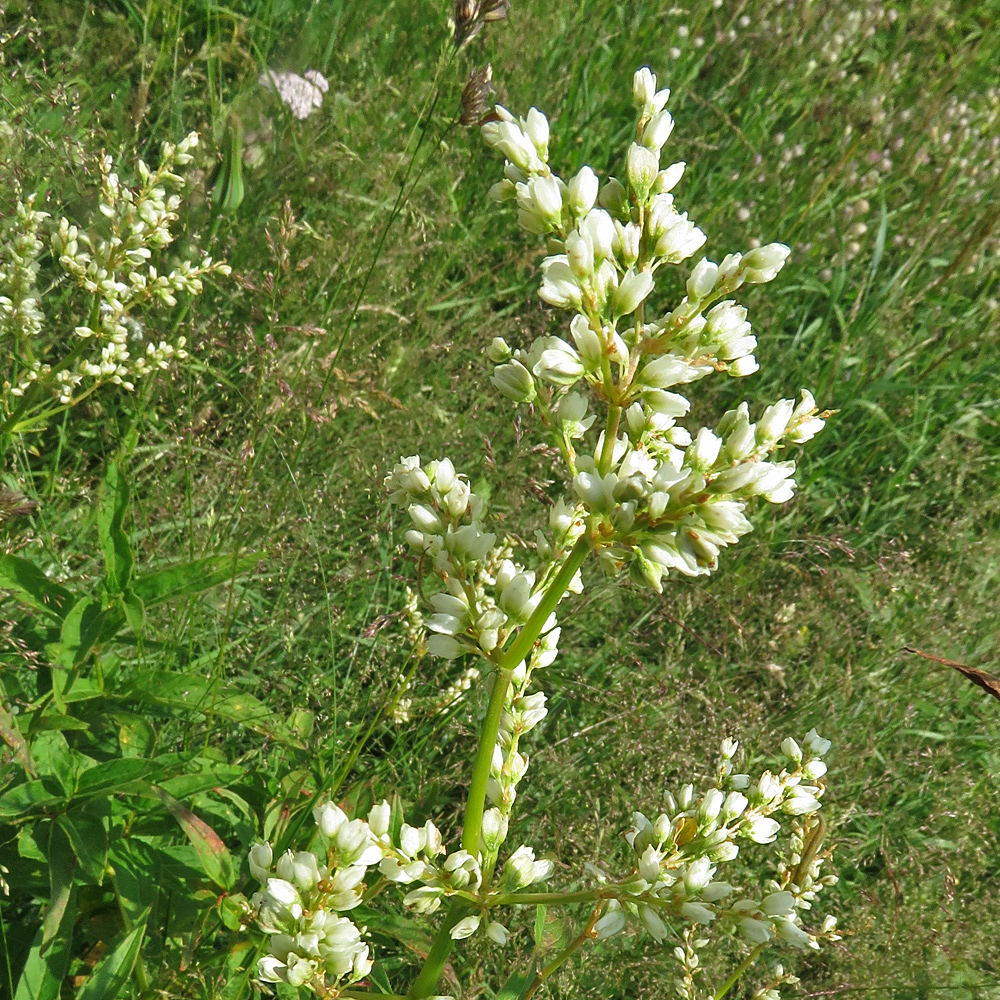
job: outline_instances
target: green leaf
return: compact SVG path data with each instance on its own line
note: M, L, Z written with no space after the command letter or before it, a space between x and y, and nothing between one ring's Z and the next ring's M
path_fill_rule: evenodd
M50 882L50 899L42 925L42 937L39 954L43 956L59 933L71 898L75 864L74 858L66 835L56 823L50 823L47 857Z
M250 979L256 971L256 959L259 946L251 942L244 942L233 947L227 957L225 970L226 984L219 996L219 1000L244 1000L250 993L248 986Z
M230 853L219 836L211 827L162 788L153 789L184 831L195 850L207 875L216 885L225 890L230 889L236 880L236 870Z
M75 810L59 815L56 822L66 836L82 872L91 883L101 885L106 871L108 847L108 837L104 824L99 817L81 810Z
M130 583L134 564L130 541L123 527L129 503L129 487L116 462L111 462L101 485L98 502L97 519L99 536L105 564L106 588L109 594L119 594L124 592Z
M30 812L35 809L65 801L65 796L59 791L55 791L56 783L52 777L30 781L8 789L0 796L0 820L10 820Z
M145 621L145 607L142 601L130 588L124 593L121 603L125 619L137 637L141 635Z
M210 557L186 563L173 565L135 580L132 589L147 607L173 599L197 593L226 582L253 569L262 557L255 554L240 556L228 554Z
M77 1000L115 1000L127 984L140 951L148 914L148 910L136 924L134 928L121 940L115 949L96 966L92 975L77 995Z
M156 735L154 728L148 720L141 716L132 713L121 711L110 712L110 717L119 727L118 738L122 754L124 758L149 757L155 745Z
M28 560L10 555L0 557L0 589L11 591L21 603L43 613L48 617L60 622L75 600L73 594L62 586L48 579L42 570Z
M66 615L62 626L58 659L58 665L69 671L84 661L100 637L102 629L102 609L100 603L88 596L77 601ZM55 677L53 682L54 688L57 682Z
M543 904L539 904L536 909L534 925L534 940L536 949L540 949L542 945L547 916L547 907Z
M77 756L70 748L61 731L45 731L34 738L31 749L41 777L50 776L58 781L66 795L71 795L75 787L77 778Z
M90 724L73 716L63 715L56 712L49 712L45 713L33 713L30 717L29 733L33 734L48 731L84 731L89 730Z
M43 942L46 929L44 924L38 930L19 979L14 1000L59 1000L61 987L67 971L72 951L72 934L76 916L76 890L71 888L69 897L56 932L43 955Z
M398 843L400 834L404 819L403 804L398 792L394 792L391 804L390 814L389 831L393 843Z
M78 780L75 795L80 796L91 796L103 793L136 791L139 783L161 769L155 762L137 758L128 758L108 761L99 764L82 773Z
M38 772L34 761L16 722L0 701L0 737L14 752L20 764L29 778L38 778Z
M287 744L301 748L303 743L290 732L285 722L263 703L252 695L242 692L228 694L220 692L218 683L193 674L154 670L145 672L135 680L134 693L152 703L189 712L194 710L240 724Z
M375 962L368 976L379 993L390 995L393 993L389 980L380 962Z
M499 991L497 992L495 1000L521 1000L534 978L533 973L513 973L506 981Z

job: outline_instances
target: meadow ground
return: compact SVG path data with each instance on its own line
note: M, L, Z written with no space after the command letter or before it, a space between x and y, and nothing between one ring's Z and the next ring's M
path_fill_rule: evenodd
M708 235L709 255L779 239L794 251L778 281L748 295L762 375L712 388L705 412L746 397L760 403L810 387L837 415L803 456L795 501L756 513L755 529L709 579L671 581L660 600L595 579L564 632L564 652L543 678L553 711L534 735L517 836L567 863L567 879L626 826L631 810L711 767L720 733L733 733L754 751L815 725L832 743L828 806L840 882L829 898L846 936L820 955L797 958L805 996L1000 998L1000 704L936 657L998 673L1000 309L1000 4L982 2L861 2L514 0L508 21L489 28L447 72L451 81L489 59L500 102L521 113L534 104L551 117L553 163L614 173L632 125L631 73L647 63L672 90L673 157L689 164L678 198ZM135 156L199 127L212 164L227 107L238 101L257 164L245 167L246 199L215 237L239 279L215 282L184 319L196 348L191 373L142 397L143 438L132 465L143 560L242 546L264 554L259 571L237 586L149 624L164 663L222 662L227 684L252 692L280 713L314 712L308 753L298 758L212 716L168 738L209 745L247 769L335 772L353 796L397 790L414 815L432 815L454 836L473 747L478 688L444 713L426 708L462 667L424 659L415 680L409 722L379 721L355 760L351 753L406 665L409 646L398 615L412 570L385 504L382 479L399 455L451 456L506 519L538 516L537 494L560 495L509 408L488 385L483 348L498 334L517 344L562 322L536 298L541 248L485 197L501 166L474 131L454 126L458 87L445 86L420 149L414 127L430 89L449 4L287 0L63 2L7 3L5 73L31 94L32 127L48 136L22 164L23 176L74 191L86 180L69 155L77 139ZM97 554L87 536L95 470L135 411L132 403L95 398L85 419L32 444L4 474L44 501L30 528L8 529L7 550L42 552L67 575L93 575ZM671 991L674 960L642 937L587 950L548 987L555 996L655 997ZM321 70L331 85L320 111L297 122L257 88L263 66ZM504 958L480 945L455 961L468 993L489 996ZM211 995L196 969L164 960L160 985L171 996ZM189 225L207 227L205 206L193 206ZM554 919L547 930L555 947L568 929ZM393 208L409 163L406 197Z

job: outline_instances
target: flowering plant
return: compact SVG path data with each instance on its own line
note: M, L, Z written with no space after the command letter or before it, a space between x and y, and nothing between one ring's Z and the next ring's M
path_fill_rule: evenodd
M206 256L198 264L186 259L164 269L153 262L171 244L185 180L179 170L191 163L199 135L192 132L178 144L163 143L159 165L154 171L141 160L136 163L137 186L123 183L109 154L96 158L100 181L98 211L87 226L77 226L64 217L52 225L49 214L37 208L35 193L19 197L0 234L0 338L5 358L0 403L3 409L0 433L8 434L42 428L51 415L77 403L108 382L132 391L141 378L188 357L186 337L170 335L156 339L145 327L154 312L178 306L178 296L199 296L207 274L230 274L229 265ZM68 286L71 303L80 304L71 328L49 324L42 304L45 294ZM39 287L47 243L54 267Z
M696 255L707 238L673 203L685 164L659 165L673 125L664 91L646 67L635 73L636 138L626 154L624 179L601 182L588 166L566 183L548 167L549 123L536 108L519 120L499 106L482 129L487 143L505 156L504 178L491 189L496 201L516 201L521 228L549 239L539 297L572 313L568 339L547 335L515 350L498 337L489 347L493 383L505 397L530 409L562 458L571 492L555 501L530 547L490 530L487 506L449 459L403 458L386 479L390 502L406 510L410 523L405 540L418 556L422 594L428 594L427 653L448 659L466 655L482 661L489 692L467 798L460 845L449 849L435 824L411 825L385 800L364 818L352 818L330 801L317 802L310 848L275 858L268 843L254 846L249 864L262 889L251 899L257 927L270 937L257 971L261 980L306 987L318 996L359 995L353 987L372 973L372 956L363 931L345 914L393 883L405 887L404 907L425 917L449 903L434 944L408 995L432 996L453 943L481 932L502 946L510 933L496 912L502 907L587 903L591 910L578 937L548 965L508 981L504 997L528 998L583 944L631 929L671 943L680 968L676 992L689 1000L706 996L699 953L713 932L734 933L746 943L746 957L712 996L722 998L769 943L815 948L836 937L834 918L810 919L811 904L835 876L822 874L824 822L820 814L828 742L811 730L801 745L789 737L781 744L782 765L753 776L736 770L737 742L723 739L714 781L698 793L690 783L632 819L625 862L590 865L566 891L546 887L556 867L525 844L505 852L518 787L529 765L521 740L546 717L546 697L531 681L556 658L561 634L557 610L565 595L583 590L582 566L592 554L605 572L659 592L671 573L704 576L717 568L719 552L752 529L744 509L754 496L779 504L793 496L795 462L777 459L787 445L808 442L825 424L809 392L772 404L754 424L746 402L692 434L681 423L691 406L681 389L715 373L744 378L758 369L746 309L730 297L743 285L773 280L790 251L779 243L693 266L682 302L665 313L651 307L657 274ZM776 845L769 868L739 890L722 876L745 845ZM776 965L760 996L795 978Z

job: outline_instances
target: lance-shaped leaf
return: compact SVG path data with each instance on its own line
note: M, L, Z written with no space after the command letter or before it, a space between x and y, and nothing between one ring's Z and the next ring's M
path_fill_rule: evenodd
M261 556L254 554L241 556L226 554L169 566L136 579L131 589L147 608L165 601L201 592L219 584L228 582L254 568L260 560Z
M230 852L216 832L206 823L180 802L163 789L154 787L154 791L184 831L195 850L206 873L213 882L224 890L230 889L236 880L236 871Z
M115 1000L122 992L129 980L139 954L145 930L147 914L143 914L141 918L110 953L97 965L77 996L77 1000Z
M15 991L14 1000L59 1000L72 952L72 934L76 916L76 890L71 887L68 901L63 908L57 931L50 939L43 953L46 928L44 924L37 931Z
M131 580L134 562L130 540L124 529L124 524L129 502L129 487L117 463L111 461L101 486L98 503L97 518L99 537L105 565L106 588L110 594L120 594L127 588Z
M60 622L74 602L74 595L64 587L48 579L42 570L28 560L15 556L7 555L0 558L0 590L10 591L23 604L41 612L54 621Z

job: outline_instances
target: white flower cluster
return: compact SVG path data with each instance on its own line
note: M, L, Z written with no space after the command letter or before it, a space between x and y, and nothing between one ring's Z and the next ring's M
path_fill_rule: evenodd
M43 329L44 317L40 307L40 294L36 286L39 269L38 259L45 246L40 234L41 227L48 214L34 209L36 197L33 193L23 201L18 201L15 212L4 221L0 249L0 316L0 332L22 351L30 350L33 342Z
M230 274L229 266L206 257L198 266L187 260L163 274L150 261L154 253L172 243L171 225L178 220L179 195L166 192L185 183L176 170L190 162L199 138L193 132L179 144L163 143L160 167L153 172L140 159L136 167L140 184L134 188L122 183L109 155L100 156L101 190L98 208L103 219L88 232L62 218L50 234L51 249L60 269L88 296L89 317L72 331L77 344L56 362L51 356L66 346L58 332L44 342L45 322L36 285L41 248L40 227L48 214L34 210L34 195L21 202L0 246L0 335L10 342L10 356L17 366L3 387L12 397L20 397L37 381L51 389L62 405L72 405L83 383L89 383L87 392L108 381L132 391L136 380L188 356L184 336L172 342L147 338L141 314L163 306L174 308L179 294L198 295L203 290L202 277L212 273Z
M660 267L685 261L701 249L706 237L675 205L671 192L684 174L683 162L660 168L661 151L674 124L665 105L670 92L656 89L656 78L645 68L635 74L633 93L639 112L636 141L628 149L624 184L610 177L603 186L588 166L566 183L548 168L549 123L536 108L520 121L498 106L499 120L482 126L486 142L506 156L505 178L491 189L496 200L516 200L520 225L530 232L547 236L552 254L542 263L541 299L573 313L568 338L542 335L526 349L513 350L499 337L489 346L493 383L509 400L536 405L541 419L563 454L607 570L617 573L628 566L634 578L658 591L669 572L700 576L716 569L718 552L750 530L743 501L756 495L778 504L793 496L795 463L768 460L779 447L809 441L825 424L810 393L803 391L799 404L783 399L767 409L758 424L751 424L746 404L726 414L714 430L705 427L693 434L676 423L688 414L691 404L679 388L719 371L740 378L758 370L746 309L728 297L743 285L771 281L782 267L790 250L778 243L725 257L720 265L703 258L692 270L680 305L648 321L645 308ZM608 422L592 454L580 453L596 415L589 413L592 397L608 402Z
M324 95L329 91L329 83L322 74L315 70L308 70L302 75L292 72L282 72L278 73L268 70L260 75L258 83L262 88L274 91L296 119L303 120L322 106Z
M320 836L327 849L325 864L311 851L285 853L272 868L273 853L269 844L255 844L250 853L250 871L263 887L250 900L257 911L257 925L269 937L270 951L258 961L258 977L265 982L282 982L307 987L325 997L328 986L347 985L365 977L372 968L368 945L362 941L362 933L350 918L339 915L361 904L363 884L367 869L381 860L384 852L364 820L350 820L337 806L324 802L314 812Z
M652 821L637 811L626 839L637 860L632 874L614 884L618 892L595 927L599 937L608 937L623 930L631 917L659 942L670 934L662 915L678 917L702 926L717 922L733 927L751 944L763 944L779 938L795 946L818 948L820 939L835 940L836 918L828 917L814 931L802 927L801 913L810 909L820 890L837 882L835 875L821 876L822 859L817 852L824 826L819 818L826 765L822 758L831 745L812 729L804 741L804 750L790 737L781 746L788 765L777 774L767 769L752 783L748 774L733 773L732 760L738 747L735 740L725 740L716 784L698 797L689 784L676 795L666 794L665 809ZM788 844L779 855L776 877L766 882L758 898L743 898L730 883L716 877L720 866L737 858L740 841L769 845L780 834L779 814L794 817ZM606 873L593 869L601 882L608 882ZM678 959L685 963L691 958L682 952Z
M471 651L487 658L494 650L502 649L510 635L528 619L541 599L553 566L583 529L576 511L562 504L553 507L550 519L553 541L541 537L538 543L547 556L540 569L529 570L512 560L509 544L497 544L497 535L483 529L484 503L471 489L467 477L456 472L448 458L422 465L418 456L403 458L385 480L390 502L406 509L412 526L406 533L407 543L424 557L426 569L439 575L445 589L428 599L435 613L428 622L427 652L450 659ZM577 580L576 593L583 587Z
M410 826L398 815L394 827L392 806L384 800L371 808L367 818L350 820L337 805L326 801L314 808L314 818L325 853L323 860L311 851L288 852L275 863L269 843L254 844L249 857L250 872L263 886L251 899L259 929L269 936L269 953L258 961L258 977L264 982L283 982L308 988L324 997L330 988L342 988L365 977L372 968L369 946L361 940L364 930L342 915L362 903L368 869L376 866L383 880L409 888L402 901L409 911L424 916L437 912L444 898L460 894L473 901L482 884L481 857L460 849L447 853L439 830L430 819L421 827ZM493 887L496 892L512 893L548 879L555 869L552 860L537 860L531 848L522 845L510 855ZM471 937L482 924L481 914L471 914L450 929L455 940ZM492 940L505 943L507 932L501 923L487 921L486 932Z

